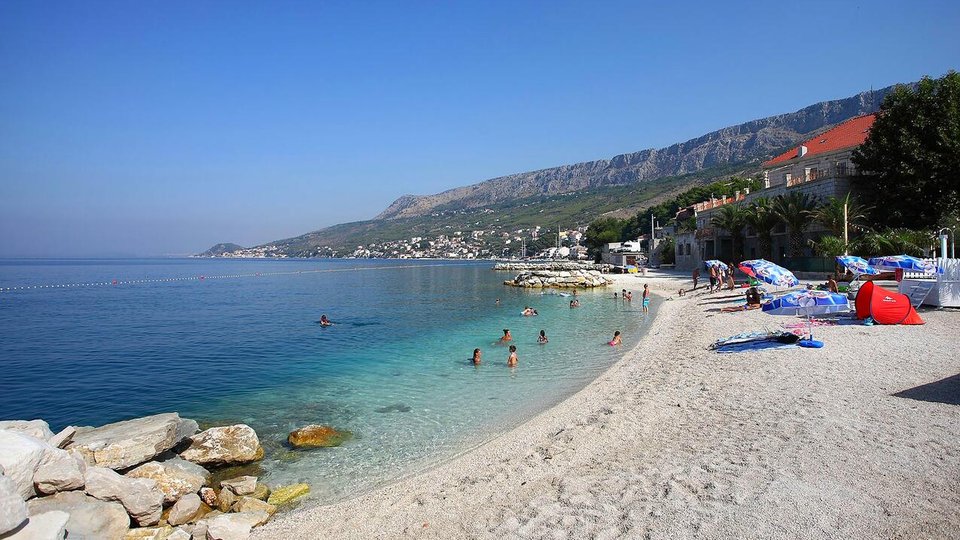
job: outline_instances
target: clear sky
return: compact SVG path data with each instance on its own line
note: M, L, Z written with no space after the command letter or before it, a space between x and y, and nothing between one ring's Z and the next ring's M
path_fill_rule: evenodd
M400 195L432 193L502 175L670 145L722 127L901 82L942 75L960 62L960 2L591 2L275 1L49 2L6 0L0 2L0 256L94 256L196 253L221 240L250 246L338 223L371 218Z

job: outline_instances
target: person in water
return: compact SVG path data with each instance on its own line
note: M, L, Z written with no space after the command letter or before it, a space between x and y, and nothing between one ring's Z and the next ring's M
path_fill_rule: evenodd
M480 365L481 363L481 349L477 348L475 348L473 354L472 360L471 360L473 365Z
M649 312L650 298L649 286L645 283L644 286L642 296L642 312Z
M507 362L508 367L516 367L518 362L516 351L516 346L512 344L509 348L510 353L508 357Z
M320 319L318 323L322 326L331 326L333 323L329 320L325 314L323 314Z
M617 346L622 344L621 333L620 331L615 331L613 338L609 343L610 346Z
M579 300L575 299L570 301L570 308L575 308L580 307L580 303Z
M541 330L539 334L538 341L539 344L544 344L548 343L548 339L545 334L545 330Z
M512 336L509 329L503 329L503 331L504 335L498 340L502 343L506 343L507 342L512 341Z

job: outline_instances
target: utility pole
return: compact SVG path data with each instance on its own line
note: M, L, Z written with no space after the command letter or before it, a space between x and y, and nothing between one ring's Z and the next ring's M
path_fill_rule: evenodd
M845 199L843 208L844 222L844 256L849 255L848 250L848 204L849 196Z

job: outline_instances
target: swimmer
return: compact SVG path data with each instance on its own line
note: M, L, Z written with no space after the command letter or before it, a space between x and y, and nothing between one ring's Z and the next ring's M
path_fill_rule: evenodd
M498 306L502 305L501 304L500 298L497 298L495 304Z
M509 329L503 329L503 331L504 335L498 340L502 343L506 343L507 342L512 341L512 336Z
M481 351L479 348L475 348L473 354L472 361L471 359L472 364L476 365L480 365L481 363Z
M617 346L622 344L621 333L620 331L615 331L613 338L608 344L611 346Z
M318 322L321 326L327 327L325 326L332 326L333 323L329 320L325 314L324 315L323 314Z
M632 291L627 291L625 297L628 302L632 302Z
M512 344L509 348L510 354L507 360L508 367L516 367L518 362L516 351L516 346Z
M580 301L575 299L570 301L570 308L575 308L580 307Z
M538 343L540 344L544 344L548 343L548 339L545 334L545 330L541 330L538 339Z

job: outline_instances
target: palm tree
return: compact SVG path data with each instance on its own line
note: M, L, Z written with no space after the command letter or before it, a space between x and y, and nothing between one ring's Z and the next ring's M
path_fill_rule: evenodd
M737 259L742 259L742 254L737 248L742 246L743 230L746 226L746 211L738 204L730 204L722 207L711 219L711 225L724 230L730 233L732 240L731 248L733 257Z
M840 238L844 236L844 225L855 230L864 230L867 218L867 214L872 209L861 205L848 193L844 198L829 197L826 202L818 207L813 214L814 219L819 222L830 231L831 235ZM846 206L846 219L843 211Z
M747 224L758 236L758 248L761 257L771 259L771 252L772 244L771 231L779 222L779 218L772 211L772 203L770 199L765 197L760 197L753 201L746 210L745 215L745 220Z
M785 195L779 195L773 200L772 209L773 213L787 226L789 234L790 257L800 257L804 244L804 232L809 225L811 216L816 208L815 200L807 194L795 191Z

